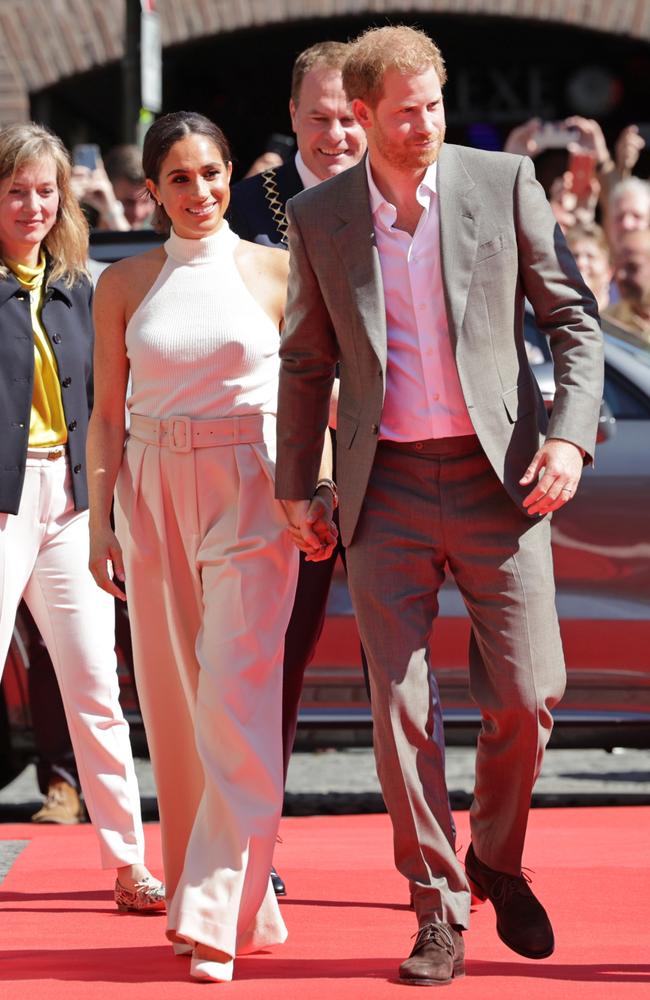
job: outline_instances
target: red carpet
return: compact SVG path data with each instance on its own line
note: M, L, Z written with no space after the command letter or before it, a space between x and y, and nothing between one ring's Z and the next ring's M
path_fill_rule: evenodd
M98 851L91 827L41 828L28 825L0 826L0 839L31 840L0 887L0 997L4 1000L150 1000L182 1000L210 990L252 1000L368 1000L404 996L405 987L393 981L399 963L410 950L415 918L406 905L407 886L391 868L391 830L386 816L290 818L283 821L275 862L287 882L290 895L282 904L290 935L288 943L270 953L238 959L233 984L217 986L189 982L187 960L173 957L163 938L163 917L119 916L110 898L111 874L97 870ZM511 954L495 935L493 911L488 903L477 911L467 937L467 976L446 988L445 996L481 1000L587 1000L650 997L650 936L648 928L650 809L617 807L608 809L538 810L532 814L525 863L535 870L533 885L552 915L558 944L553 958L536 963ZM158 828L148 827L149 864L158 872L160 861ZM457 815L460 844L468 844L468 816Z

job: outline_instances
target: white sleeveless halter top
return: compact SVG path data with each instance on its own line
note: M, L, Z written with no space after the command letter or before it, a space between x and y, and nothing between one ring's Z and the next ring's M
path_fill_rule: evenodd
M173 231L164 245L167 258L155 282L128 322L125 337L131 372L131 392L127 404L131 412L162 419L175 415L201 419L257 413L276 414L279 366L279 332L268 315L247 289L234 260L234 251L239 239L224 220L215 235L197 240L181 238Z

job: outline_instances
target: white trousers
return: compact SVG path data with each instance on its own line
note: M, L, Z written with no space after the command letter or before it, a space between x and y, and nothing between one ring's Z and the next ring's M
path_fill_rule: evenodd
M111 869L144 861L144 845L139 795L129 738L129 731L120 706L115 645L113 599L97 587L88 569L89 543L87 511L74 511L70 469L66 457L55 460L28 457L24 485L18 515L0 513L0 671L4 667L20 599L23 595L50 653L59 685L86 805L99 838L102 866Z
M287 534L285 514L273 495L275 419L268 417L227 418L218 422L222 445L179 451L135 438L142 417L132 416L131 432L117 484L116 527L123 548L138 688L157 787L168 903L168 935L207 945L233 955L283 941L287 934L269 878L283 795L281 712L283 643L296 585L298 556Z

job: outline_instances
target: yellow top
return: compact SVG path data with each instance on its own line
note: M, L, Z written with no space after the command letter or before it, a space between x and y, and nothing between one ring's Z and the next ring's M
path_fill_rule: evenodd
M50 448L67 442L67 432L56 359L41 320L44 289L45 255L41 254L37 267L33 268L5 258L5 262L12 271L23 288L29 291L35 355L34 380L29 437L29 448Z

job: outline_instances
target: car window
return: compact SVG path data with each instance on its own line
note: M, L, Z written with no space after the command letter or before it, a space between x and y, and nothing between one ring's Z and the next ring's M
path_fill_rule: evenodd
M604 398L616 420L636 420L650 419L650 401L639 389L624 376L606 363L605 373Z

